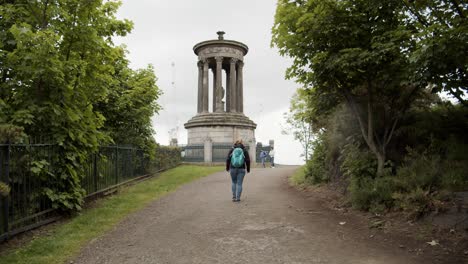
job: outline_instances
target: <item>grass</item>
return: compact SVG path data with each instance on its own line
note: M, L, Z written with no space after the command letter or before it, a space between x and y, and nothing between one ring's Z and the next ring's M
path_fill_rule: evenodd
M289 179L289 182L291 185L298 186L304 185L306 183L305 174L305 165L300 167L299 167Z
M208 175L215 172L222 171L224 167L212 167L184 165L161 173L158 177L147 180L132 186L121 189L118 194L98 201L94 208L84 210L80 214L69 221L54 228L49 235L36 238L21 248L4 254L0 258L0 263L4 263L13 264L17 263L40 264L64 263L79 253L80 249L84 246L91 240L102 235L116 225L126 216L137 210L142 208L152 201L164 195L177 189L180 185Z

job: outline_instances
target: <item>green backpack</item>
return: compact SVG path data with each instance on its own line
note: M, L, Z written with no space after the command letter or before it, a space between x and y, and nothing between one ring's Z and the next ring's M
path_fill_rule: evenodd
M244 157L245 159L244 153L242 148L236 147L238 148L234 148L234 149L231 156L231 163L232 167L234 167L238 168L243 167L244 163Z

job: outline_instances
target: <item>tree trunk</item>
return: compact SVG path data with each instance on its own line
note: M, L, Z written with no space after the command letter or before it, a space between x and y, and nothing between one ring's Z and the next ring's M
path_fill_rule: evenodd
M376 153L375 154L378 162L377 171L377 176L380 177L384 174L383 173L385 162L385 154L383 154L378 152Z
M345 91L345 97L349 106L353 112L358 121L359 125L363 138L369 149L375 156L377 160L378 164L377 169L377 176L379 177L383 175L383 171L386 157L385 150L386 144L384 145L380 144L378 147L374 139L374 135L375 133L374 129L372 108L371 99L370 97L367 106L367 119L365 122L359 112L358 107L353 97L350 93ZM365 126L366 121L367 121L367 131ZM393 132L393 128L391 132L389 138ZM378 150L381 149L381 151Z

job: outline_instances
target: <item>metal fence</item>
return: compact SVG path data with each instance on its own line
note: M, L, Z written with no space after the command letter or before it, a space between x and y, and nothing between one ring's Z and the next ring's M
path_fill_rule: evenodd
M105 147L100 147L98 152L90 157L89 161L85 167L85 176L82 181L82 187L86 190L87 196L89 196L106 189L139 176L146 174L147 163L147 159L144 158L144 154L142 150L129 147L107 146Z
M185 162L205 162L204 151L204 145L199 144L197 145L187 145L181 147L182 153L182 160ZM216 143L212 145L212 162L219 163L224 163L230 150L232 149L233 145L232 143ZM249 151L250 147L245 145L246 150Z
M11 188L8 196L2 195L2 209L1 211L2 219L0 223L1 230L0 235L0 240L4 239L9 235L15 234L44 223L55 220L56 215L53 212L51 203L46 197L43 191L44 188L53 187L46 184L40 176L36 174L38 169L44 168L45 170L52 162L52 158L54 146L47 144L38 144L33 147L29 145L0 145L0 181L7 185Z
M47 177L52 177L54 162L58 161L59 150L57 146L49 144L0 144L0 181L9 186L11 190L7 196L0 194L0 241L16 234L56 220L59 215L52 207L52 203L45 194L45 188L54 189ZM99 149L98 153L91 155L84 169L85 174L81 183L88 196L147 174L148 161L142 150L130 147L112 146L106 146Z
M213 144L212 149L212 161L215 162L226 162L227 156L229 152L232 148L232 144L231 143L227 143L225 144Z
M184 162L204 162L204 145L188 145L182 148L183 154L183 158L182 158Z

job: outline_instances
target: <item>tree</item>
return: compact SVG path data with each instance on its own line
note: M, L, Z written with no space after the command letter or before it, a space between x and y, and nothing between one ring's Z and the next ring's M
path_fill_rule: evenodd
M290 110L288 113L284 113L284 117L287 123L287 127L283 129L282 134L292 134L296 140L300 142L303 148L303 154L306 162L308 161L313 142L313 135L312 124L309 118L310 116L307 112L307 98L305 90L299 88L291 99Z
M96 109L105 115L105 120L103 129L116 143L137 146L145 151L148 156L154 157L156 143L153 137L154 131L152 127L151 119L154 114L158 113L160 107L156 102L161 93L156 84L157 77L154 74L154 68L150 65L145 69L133 70L128 67L128 61L122 57L121 61L115 63L114 83L110 90L105 102L100 102L96 105Z
M129 69L127 64L118 63L125 61L125 52L122 47L115 46L112 41L113 36L124 36L131 31L132 25L130 21L116 19L115 15L120 4L116 1L87 0L7 0L0 5L0 123L20 127L27 136L45 136L59 146L59 154L54 160L54 171L50 172L48 181L52 187L46 188L44 192L56 207L64 209L79 209L84 195L80 183L89 154L95 152L100 145L118 141L124 136L116 130L120 127L146 130L138 135L148 138L149 115L157 110L156 100L159 94L152 68L136 71ZM135 119L141 113L141 118L136 121L126 116L116 116L115 118L128 118L118 124L110 109L98 106L109 102L117 104L117 100L130 101L123 111L130 111ZM119 93L126 96L118 97ZM150 103L146 107L141 105Z
M363 141L378 161L377 175L382 174L386 158L387 147L391 140L400 119L427 85L427 81L423 77L418 64L411 61L410 56L417 46L412 38L412 31L404 26L405 11L403 2L395 0L378 0L374 1L358 0L339 1L335 0L299 0L295 1L279 0L275 16L275 21L272 31L272 45L278 46L280 54L293 57L293 65L287 69L286 77L295 79L309 89L311 113L328 113L342 102L346 103L359 125ZM322 98L326 98L328 103L321 103Z
M419 64L424 66L422 70L427 81L432 84L432 92L437 92L444 91L458 99L464 106L468 106L468 102L466 98L468 94L468 49L465 47L468 40L467 2L456 0L440 0L412 1L405 0L404 3L408 14L407 23L413 28L417 43L417 50L411 58Z

